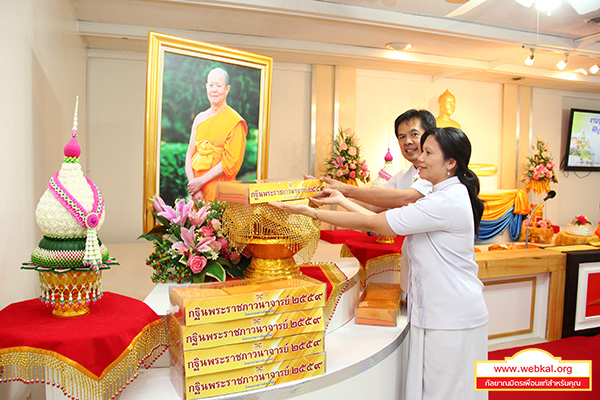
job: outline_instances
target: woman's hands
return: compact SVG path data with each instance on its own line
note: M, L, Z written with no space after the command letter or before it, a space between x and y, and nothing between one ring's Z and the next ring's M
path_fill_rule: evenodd
M278 202L269 202L270 205L274 206L290 213L291 214L299 214L307 216L313 217L315 209L305 204L292 204L284 202Z

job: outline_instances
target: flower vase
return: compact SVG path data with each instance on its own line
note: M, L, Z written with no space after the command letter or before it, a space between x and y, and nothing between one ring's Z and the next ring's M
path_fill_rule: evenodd
M345 183L350 185L357 186L358 186L358 183L356 179L354 178L347 178Z

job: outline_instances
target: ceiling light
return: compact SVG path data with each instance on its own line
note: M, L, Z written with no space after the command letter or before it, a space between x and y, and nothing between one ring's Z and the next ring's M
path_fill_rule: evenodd
M575 72L580 73L584 75L588 75L588 73L585 69L581 68L580 68L576 70L575 71Z
M536 3L536 8L540 11L546 11L548 16L551 16L551 12L556 9L560 6L560 0L536 0L535 5Z
M567 65L568 59L568 54L565 54L565 56L564 60L561 59L556 65L557 68L562 71L563 70L564 70Z
M600 65L598 64L596 64L589 68L589 71L593 74L597 74L600 69Z
M389 50L396 51L404 51L409 49L412 48L412 45L408 43L396 42L389 42L391 43L387 43L385 47Z
M534 61L534 50L535 49L531 48L531 52L530 56L527 57L524 62L525 62L525 64L529 66L533 65Z
M535 0L516 0L517 2L525 7L529 8L530 7L534 4Z

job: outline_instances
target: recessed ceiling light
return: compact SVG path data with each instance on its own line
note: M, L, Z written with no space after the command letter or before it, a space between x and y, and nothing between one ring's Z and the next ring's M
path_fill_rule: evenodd
M593 74L597 74L600 69L600 65L596 64L589 68L589 71Z
M396 51L404 51L409 49L412 48L412 45L408 43L398 42L389 42L391 43L387 43L385 47L389 50Z

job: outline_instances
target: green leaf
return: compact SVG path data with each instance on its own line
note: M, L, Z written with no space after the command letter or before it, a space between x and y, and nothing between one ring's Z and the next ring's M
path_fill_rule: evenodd
M210 276L221 282L225 281L226 277L225 269L222 266L222 265L215 261L210 261L207 265L204 270L206 271L206 275Z
M207 272L206 267L204 270L197 274L192 274L192 283L203 283L205 280L206 274Z
M156 219L162 224L166 227L168 227L172 224L171 223L167 218L157 215L156 214Z
M162 241L162 236L159 236L151 234L143 234L139 236L138 239L144 239L150 241Z

